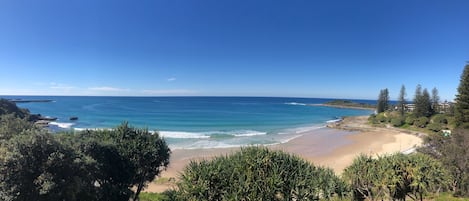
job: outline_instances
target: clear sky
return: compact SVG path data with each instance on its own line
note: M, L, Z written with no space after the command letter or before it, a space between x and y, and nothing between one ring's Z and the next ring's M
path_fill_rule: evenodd
M411 100L417 83L430 90L436 86L442 99L454 99L462 70L469 58L469 1L465 0L352 0L284 0L156 0L142 1L102 0L1 0L0 5L0 95L65 95L200 96L271 96L376 99L380 89L388 88L392 99L396 99L402 83L407 87L407 98Z

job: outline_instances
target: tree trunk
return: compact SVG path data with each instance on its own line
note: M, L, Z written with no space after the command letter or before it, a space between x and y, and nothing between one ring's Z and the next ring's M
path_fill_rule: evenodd
M144 186L144 179L142 178L137 187L137 190L134 196L134 197L133 201L138 201L139 199L139 195L142 190Z

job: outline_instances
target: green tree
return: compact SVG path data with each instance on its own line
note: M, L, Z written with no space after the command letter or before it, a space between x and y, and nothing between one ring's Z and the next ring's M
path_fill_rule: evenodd
M402 116L406 115L405 114L406 96L405 86L403 85L402 85L399 93L398 102L398 109L401 115Z
M387 87L386 89L382 89L380 92L377 103L377 113L380 113L385 111L389 109L389 93Z
M414 100L415 108L413 113L417 116L415 117L429 117L433 114L431 105L430 94L429 94L427 89L424 89L422 93L422 90L421 85L417 85Z
M438 113L440 110L439 106L440 100L439 93L436 87L432 89L431 98L431 105L433 113Z
M336 193L340 195L346 191L346 185L329 169L315 166L298 157L279 151L271 151L266 148L256 147L241 148L241 150L231 155L217 157L210 161L204 160L198 162L192 161L181 174L177 192L175 192L177 200L316 200L320 198L329 198Z
M456 126L462 128L469 129L469 62L465 67L460 79L460 81L458 89L458 93L456 96L456 101L454 110L456 122Z
M75 154L74 151L63 146L55 140L53 136L45 131L37 130L28 131L9 140L2 148L8 150L0 154L0 186L0 199L5 201L48 200L89 200L93 192L88 188L93 184L83 179L87 173L81 170L82 162Z
M93 138L97 141L109 144L105 146L100 145L95 148L108 150L109 154L114 155L114 157L123 167L124 172L127 166L136 171L117 173L122 176L122 181L126 181L126 176L130 177L129 183L125 183L122 185L136 186L137 188L136 192L134 195L133 200L138 200L138 197L143 188L150 182L154 180L169 164L170 150L165 141L160 137L158 133L152 133L145 129L140 129L129 126L127 122L112 130L85 131L87 132L83 134L86 138ZM103 159L97 161L104 164L113 163L112 161L101 161L109 159L106 157L98 156L94 156L94 158L99 157ZM112 171L112 165L103 167L104 172ZM128 164L123 163L126 161L120 161L119 157L122 157L122 160L127 160ZM118 186L119 189L123 189L122 186ZM114 145L117 150L113 150ZM127 195L124 191L122 195Z
M8 114L0 115L0 144L1 144L7 141L13 137L22 133L25 131L34 129L38 129L30 122L25 119L20 118L16 117L14 113L12 113Z
M377 172L376 167L376 161L370 156L362 154L355 158L351 165L347 167L344 171L343 175L344 179L348 182L352 189L354 198L358 200L366 199L369 200L375 200L379 198L384 196L384 189L379 186L376 181L382 180L382 174Z

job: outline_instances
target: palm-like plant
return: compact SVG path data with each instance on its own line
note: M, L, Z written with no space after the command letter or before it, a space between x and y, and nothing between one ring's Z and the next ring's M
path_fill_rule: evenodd
M178 184L177 197L178 200L289 200L316 200L320 198L331 198L334 194L343 195L346 189L345 184L335 175L331 169L315 166L298 157L279 151L272 151L266 148L258 147L243 148L232 155L217 157L210 161L204 160L197 162L191 162L185 169Z

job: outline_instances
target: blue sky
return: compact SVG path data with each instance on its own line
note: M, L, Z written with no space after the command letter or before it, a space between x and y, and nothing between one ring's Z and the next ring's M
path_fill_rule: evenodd
M454 98L463 68L469 58L469 1L463 0L440 1L418 0L377 1L373 0L340 1L336 0L326 1L300 0L296 1L206 0L153 0L149 1L93 0L43 0L39 1L13 0L0 1L0 95L90 95L155 96L279 96L376 99L380 89L389 88L392 100L396 98L402 83L407 87L408 100L412 98L417 83L430 90L435 87L439 90L441 98L450 100Z

